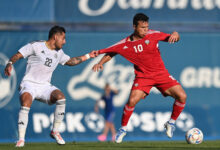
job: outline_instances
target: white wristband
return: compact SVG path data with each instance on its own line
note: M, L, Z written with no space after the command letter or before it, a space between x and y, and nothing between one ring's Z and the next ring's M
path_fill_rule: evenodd
M12 61L10 61L7 63L12 65L13 64Z
M84 56L88 59L86 60L90 59L90 55L88 54L87 54Z

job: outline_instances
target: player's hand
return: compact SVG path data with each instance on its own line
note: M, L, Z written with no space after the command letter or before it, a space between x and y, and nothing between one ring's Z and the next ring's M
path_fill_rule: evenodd
M95 106L94 111L97 113L99 113L99 109L98 106Z
M98 51L94 51L94 50L88 54L91 56L89 57L93 58L98 56L99 55Z
M12 64L8 63L6 66L4 72L5 70L5 75L8 76L12 75L11 74L12 68Z
M179 41L180 37L178 33L179 32L174 31L170 36L168 40L169 43L174 43L178 41Z
M102 72L103 68L103 65L99 64L95 64L92 68L93 71L95 72L99 72L101 70Z

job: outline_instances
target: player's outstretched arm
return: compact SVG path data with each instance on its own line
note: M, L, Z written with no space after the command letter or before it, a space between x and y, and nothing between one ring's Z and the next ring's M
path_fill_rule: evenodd
M94 107L94 111L97 113L99 113L99 105L98 105L100 101L101 100L97 100Z
M180 39L179 33L175 31L173 32L172 32L168 40L169 43L174 43L179 41Z
M101 60L100 59L99 63L95 64L92 68L92 70L95 72L99 72L97 71L103 70L103 64L111 60L112 58L113 57L117 54L115 53L107 53L107 54L103 56Z
M114 45L113 46L106 48L98 50L97 52L100 54L106 53L106 55L102 57L102 58L99 62L99 63L94 65L92 69L94 72L101 70L103 70L103 64L111 60L113 56L114 57L118 52L119 54L119 50L121 50L123 48L124 44L124 43L120 44Z
M17 53L11 57L9 61L6 66L4 72L5 70L5 75L8 76L10 76L11 75L12 65L17 61L22 58L23 58L23 55L19 52Z
M117 94L116 95L120 92L116 89L112 89L114 88L110 89L115 93L113 94Z
M79 64L91 58L97 57L99 55L98 52L99 51L93 51L85 55L77 57L73 57L69 59L71 60L69 60L64 64L70 66L74 66Z

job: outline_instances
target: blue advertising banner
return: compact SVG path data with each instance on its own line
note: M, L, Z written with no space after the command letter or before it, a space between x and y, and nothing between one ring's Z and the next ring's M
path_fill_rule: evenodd
M211 22L216 22L220 21L219 18L220 0L101 0L103 1L97 0L77 0L79 1L71 0L67 0L65 4L63 1L56 0L55 7L56 20L60 22L60 21L65 22L118 22L116 23L125 22L131 22L134 15L138 12L142 12L150 16L150 21L163 22Z
M203 131L205 139L220 139L220 122L218 114L220 114L219 90L220 86L220 69L219 48L220 34L194 33L195 34L186 33L181 33L181 41L174 44L170 44L163 42L160 43L161 54L167 68L172 75L181 83L188 96L186 107L176 123L177 129L174 134L173 140L183 140L187 130L193 127L198 127ZM92 66L100 60L101 56L73 67L59 66L54 73L52 79L52 84L62 90L67 100L66 114L60 130L64 138L68 141L97 141L97 135L101 134L104 126L103 111L98 114L94 112L94 107L96 100L100 99L105 83L108 82L114 87L118 89L119 93L114 100L114 104L116 107L116 114L115 123L117 130L120 126L120 120L124 105L127 101L134 76L132 64L120 56L115 56L113 60L105 64L103 72L91 72ZM17 118L20 105L18 88L24 74L26 65L26 60L24 59L14 64L14 70L12 76L8 78L4 75L3 71L6 63L11 56L16 53L19 48L30 41L47 39L48 32L12 32L6 31L0 33L0 43L1 47L0 56L0 115L1 129L0 127L0 142L13 142L17 140ZM169 97L164 98L157 89L153 88L150 95L139 103L136 107L128 126L128 133L124 140L168 140L164 132L163 124L168 120L172 109L173 99ZM130 34L131 33L103 33L91 32L85 33L69 32L66 36L67 42L63 49L65 53L73 57L83 55L94 49L99 49L107 47L111 45ZM47 106L46 104L34 101L31 108L29 116L29 122L26 135L26 141L51 141L49 135L52 123L54 110L55 106Z
M9 0L11 1L5 0L1 0L0 3L0 21L3 22L13 22L11 23L20 22L25 22L23 23L32 22L51 22L55 21L54 14L54 0L30 0L32 1L26 0L18 0L20 1L14 0Z
M176 22L180 23L187 22L201 22L205 23L212 22L219 22L220 20L219 18L220 0L67 0L63 1L57 0L32 0L34 1L26 0L18 0L20 1L12 0L9 1L5 0L0 0L0 21L3 22L41 22L54 22L77 23L83 22L90 23L107 23L111 22L120 23L130 23L132 18L137 12L141 12L145 13L150 16L150 21L157 22Z

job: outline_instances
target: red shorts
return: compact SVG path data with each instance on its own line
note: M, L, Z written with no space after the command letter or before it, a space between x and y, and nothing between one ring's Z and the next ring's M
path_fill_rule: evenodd
M170 75L167 71L163 71L163 72L154 73L145 77L136 77L134 80L133 87L132 85L132 90L138 90L136 89L143 91L148 94L153 86L157 88L164 96L166 96L165 93L166 90L176 85L180 85L180 83Z

